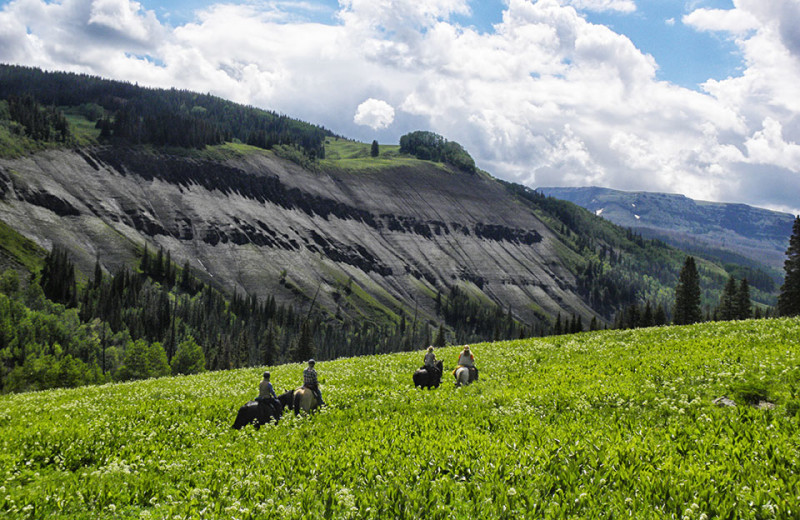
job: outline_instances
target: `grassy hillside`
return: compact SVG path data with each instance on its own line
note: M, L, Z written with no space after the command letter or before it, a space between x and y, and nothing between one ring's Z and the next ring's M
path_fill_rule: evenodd
M255 394L261 368L130 383L0 397L0 513L11 518L501 518L789 518L800 512L800 445L796 434L800 417L800 319L752 321L595 333L473 346L483 378L470 387L454 390L449 374L439 390L423 391L411 388L411 373L421 361L421 352L330 361L318 367L329 408L312 417L286 417L277 426L231 431L237 408ZM272 379L280 392L300 382L302 365L275 366ZM724 394L738 401L737 408L717 408L711 400ZM452 369L458 349L451 347L437 352ZM775 409L760 409L744 404L761 400L775 403Z
M23 236L9 226L4 222L0 220L0 272L7 267L23 266L25 271L32 272L36 272L41 268L46 252L36 244Z

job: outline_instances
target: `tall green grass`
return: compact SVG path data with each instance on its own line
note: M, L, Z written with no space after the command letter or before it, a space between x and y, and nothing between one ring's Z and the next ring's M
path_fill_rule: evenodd
M256 394L261 368L149 381L0 397L0 515L9 518L791 518L800 515L800 446L796 396L800 380L800 319L733 322L598 333L473 345L482 379L469 387L454 389L449 372L438 390L424 391L411 387L411 372L421 364L422 352L337 360L317 365L328 408L310 417L286 416L279 424L258 430L230 430L238 407ZM711 400L724 394L733 398L754 385L775 408L759 409L740 402L736 408L717 408ZM302 365L272 367L272 381L280 392L300 384ZM450 347L436 352L452 370L459 348Z

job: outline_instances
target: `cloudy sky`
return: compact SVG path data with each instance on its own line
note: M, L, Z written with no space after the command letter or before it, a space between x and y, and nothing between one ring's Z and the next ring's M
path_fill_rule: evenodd
M464 145L482 168L499 177L536 187L599 185L618 189L674 192L700 199L746 203L800 214L800 0L328 0L217 2L210 0L137 1L123 0L0 0L0 62L87 73L151 86L187 88L286 113L358 140L397 143L400 135L414 129L430 129Z

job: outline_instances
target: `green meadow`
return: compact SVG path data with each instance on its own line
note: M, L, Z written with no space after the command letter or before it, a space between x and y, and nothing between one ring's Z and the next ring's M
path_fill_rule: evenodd
M473 345L482 380L457 390L448 371L439 390L414 389L410 374L422 363L422 351L321 362L317 367L328 408L310 416L286 415L277 425L231 430L238 406L255 396L262 369L247 369L94 387L0 396L0 517L9 518L599 518L756 519L800 517L800 319L731 322L594 333ZM272 380L279 392L300 385L303 365L272 366ZM458 346L437 350L447 369L454 367ZM736 407L718 407L711 401L724 395L736 401Z
M379 145L379 157L372 157L370 153L372 144L331 137L325 140L325 159L318 161L321 168L345 171L351 173L366 173L379 171L388 168L393 168L407 166L412 167L419 166L420 160L408 154L400 154L400 145ZM428 162L445 171L449 171L443 163Z

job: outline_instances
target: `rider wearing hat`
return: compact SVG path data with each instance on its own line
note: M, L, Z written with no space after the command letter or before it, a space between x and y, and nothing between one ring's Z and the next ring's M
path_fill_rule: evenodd
M325 404L322 397L318 382L317 374L314 368L315 364L315 360L311 358L308 362L308 367L303 372L303 386L311 390L314 394L321 406Z
M458 360L457 365L468 367L474 367L475 365L474 361L474 357L470 349L469 345L466 345L463 350L460 354Z
M266 371L263 374L263 378L259 385L259 395L257 398L257 400L269 398L277 398L277 396L270 381L270 372Z
M470 380L473 381L478 380L478 371L474 361L474 356L471 351L469 345L466 345L463 350L460 354L458 360L456 369L453 373L460 367L462 366L468 368L470 373Z

